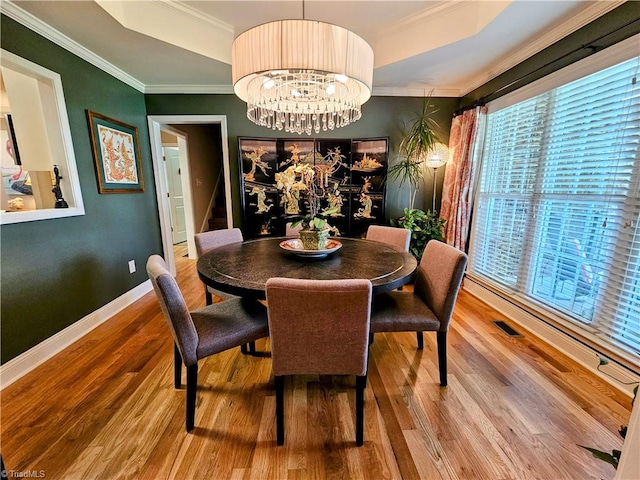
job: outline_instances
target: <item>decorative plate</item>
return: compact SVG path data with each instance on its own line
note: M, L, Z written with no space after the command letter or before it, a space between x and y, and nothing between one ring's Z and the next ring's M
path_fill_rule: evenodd
M341 248L342 246L341 242L333 239L327 239L326 248L321 250L307 250L303 248L302 241L296 238L297 239L290 239L282 241L279 245L283 249L301 257L318 258L325 257Z

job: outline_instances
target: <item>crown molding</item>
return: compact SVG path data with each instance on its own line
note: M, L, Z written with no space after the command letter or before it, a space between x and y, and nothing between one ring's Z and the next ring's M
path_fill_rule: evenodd
M104 59L37 18L16 5L9 0L2 0L0 3L0 12L42 36L116 78L124 83L137 90L143 93L145 88L144 84Z
M232 26L216 19L205 13L199 13L194 9L177 1L171 2L166 0L144 1L116 0L94 0L102 9L128 30L227 64L231 64L231 54L234 35Z
M505 58L484 74L480 76L460 90L464 92L463 96L469 93L541 51L619 6L625 2L625 0L612 0L608 1L601 1L595 2L590 6L557 27L547 32L533 41L527 43L527 45L519 49L513 54Z
M401 19L387 26L380 29L378 33L380 37L382 37L400 32L426 21L431 21L441 16L462 8L468 8L469 4L468 2L446 2L427 7L414 14Z
M401 19L388 26L379 28L373 45L375 49L375 67L381 67L391 65L407 59L414 58L466 39L471 39L492 22L511 4L513 0L504 0L497 2L480 2L448 0L447 2L438 2L414 14Z
M233 85L181 85L147 85L144 90L144 94L234 94Z
M176 12L186 17L191 20L196 20L206 24L217 29L225 31L232 35L235 33L233 26L214 17L206 14L177 0L159 0L159 4L165 7L175 13Z
M229 85L146 85L16 5L10 0L0 0L0 12L44 37L142 93L155 94L233 94L233 87ZM490 70L462 88L438 89L430 89L431 95L439 97L460 97L472 91L582 27L623 4L624 0L596 1L589 7L561 25L538 38L504 59ZM189 17L213 25L222 30L232 32L231 26L205 14L198 13L193 8L178 2L161 1L164 6ZM427 8L417 14L398 22L384 31L396 31L421 21L426 17L432 15L441 15L460 6L457 3ZM373 87L372 96L394 96L423 97L425 88L385 87Z
M460 98L460 90L456 88L436 88L430 87L426 88L412 87L376 87L374 86L372 90L372 96L387 96L410 97L424 97L426 92L433 97L449 97Z
M229 85L184 85L177 84L173 85L147 85L144 90L144 94L234 94L233 86ZM428 88L406 87L373 87L372 96L420 97L424 96L426 90L432 97L447 97L460 98L460 89Z
M16 5L9 0L0 0L0 12L100 69L133 88L145 94L234 94L233 85L146 85L136 79L81 45ZM373 87L372 96L391 96L424 97L425 88L409 87ZM460 97L460 89L438 89L428 88L432 95L438 97ZM172 4L172 8L179 9L191 16L190 8L180 4L179 8Z

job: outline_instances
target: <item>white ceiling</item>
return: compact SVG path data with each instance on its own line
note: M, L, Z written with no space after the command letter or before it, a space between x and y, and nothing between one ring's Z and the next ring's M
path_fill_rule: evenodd
M319 0L219 1L139 1L93 0L73 1L3 0L0 4L1 11L67 48L145 93L231 93L230 43L236 35L258 24L285 18L304 18L311 19L340 25L357 33L373 46L375 58L374 95L422 95L429 91L435 96L461 96L622 3L616 0L585 1L581 0L421 1L341 1ZM130 28L123 27L107 10Z

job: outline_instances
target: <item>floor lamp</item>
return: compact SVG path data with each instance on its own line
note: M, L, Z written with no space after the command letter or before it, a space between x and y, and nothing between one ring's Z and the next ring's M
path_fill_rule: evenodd
M447 163L449 154L448 147L441 143L436 143L427 155L425 162L426 166L433 168L433 189L432 210L435 214L436 198L436 191L437 187L436 176L437 169L443 166Z

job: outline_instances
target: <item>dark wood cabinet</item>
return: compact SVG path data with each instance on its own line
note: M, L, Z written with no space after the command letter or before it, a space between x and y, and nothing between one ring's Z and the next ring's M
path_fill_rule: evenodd
M248 239L264 236L281 236L285 234L285 225L298 219L307 212L304 196L294 189L289 189L283 179L287 168L300 162L316 164L324 193L322 203L323 208L338 207L339 211L329 219L329 223L339 229L342 236L361 237L370 224L383 224L385 216L385 191L388 156L388 138L336 139L277 139L239 137L240 183L242 189L243 225L244 236Z

